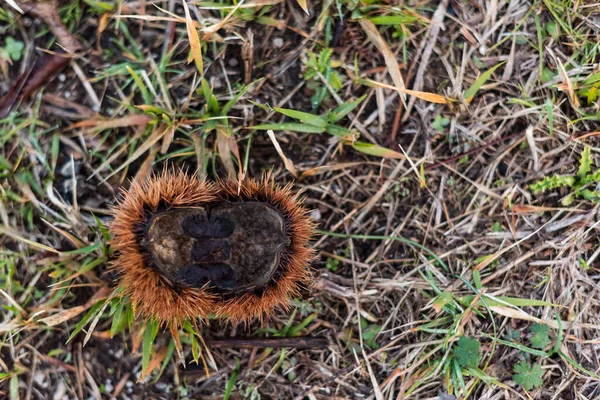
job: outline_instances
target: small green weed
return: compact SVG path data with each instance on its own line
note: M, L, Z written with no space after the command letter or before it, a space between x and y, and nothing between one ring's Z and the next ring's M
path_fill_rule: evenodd
M357 140L359 136L358 132L349 129L337 124L343 118L349 114L363 101L366 95L356 100L345 102L333 110L329 110L324 116L315 115L308 113L295 110L276 107L273 108L253 102L252 103L269 111L274 111L294 119L299 122L273 123L261 124L250 127L253 129L260 130L285 130L294 132L311 133L326 133L339 138L342 144L350 146L356 150L365 154L388 158L402 158L402 155L395 151L382 147L378 145Z
M0 57L6 60L19 61L23 55L24 49L24 43L20 41L16 40L13 37L9 36L5 38L4 46L0 47Z
M590 185L597 185L600 181L600 170L591 173L592 160L590 147L586 146L583 151L579 163L579 168L576 175L554 175L549 177L545 177L541 180L533 184L529 187L533 194L543 193L548 190L553 190L562 187L567 187L572 188L572 192L562 199L561 203L565 206L570 206L577 197L581 197L587 200L591 201L595 204L600 201L600 193L596 188L590 189Z

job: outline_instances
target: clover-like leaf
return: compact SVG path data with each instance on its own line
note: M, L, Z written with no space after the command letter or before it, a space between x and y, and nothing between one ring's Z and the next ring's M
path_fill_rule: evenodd
M535 323L531 328L531 334L530 341L531 345L535 348L542 349L546 347L549 343L550 339L548 335L548 331L549 329L547 325Z
M462 336L457 342L457 346L454 350L454 357L457 361L460 366L465 367L470 367L475 368L478 366L480 359L479 351L481 344L474 338Z
M540 364L535 363L532 365L525 361L520 361L514 366L514 370L515 374L513 376L514 381L525 389L528 390L532 390L533 388L542 386L544 382L543 378L544 372L542 369Z

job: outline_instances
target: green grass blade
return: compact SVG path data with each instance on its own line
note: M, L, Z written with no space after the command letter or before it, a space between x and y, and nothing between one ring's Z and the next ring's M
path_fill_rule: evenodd
M227 383L224 394L223 399L224 400L229 400L230 397L238 377L240 369L240 363L238 358L236 361L236 366L232 372L232 373Z
M263 124L252 126L251 129L262 130L268 130L281 131L285 130L294 132L309 133L321 133L325 132L325 128L318 127L301 123L282 123L280 124L274 123L270 124Z
M467 90L464 94L464 98L469 104L475 95L487 81L497 69L506 62L502 62L482 73L475 81Z
M143 343L142 366L142 374L146 375L153 347L154 341L156 337L158 330L159 325L155 320L151 319L147 322L145 329Z

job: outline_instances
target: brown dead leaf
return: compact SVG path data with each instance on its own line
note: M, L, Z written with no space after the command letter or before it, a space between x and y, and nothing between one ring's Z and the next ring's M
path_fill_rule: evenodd
M168 350L168 346L165 346L151 358L149 362L146 370L141 372L138 382L142 381L156 369L159 367L166 356Z
M17 78L12 86L4 97L0 101L0 118L6 117L18 102L34 93L42 86L50 81L69 63L70 59L64 55L56 54L45 54L35 60L33 65Z
M243 172L243 167L238 144L236 139L232 134L228 139L228 143L231 151L238 161L238 176L241 176Z
M154 146L138 170L133 179L133 183L138 183L141 185L149 174L158 151L159 150Z
M19 4L23 11L39 18L46 24L60 45L69 53L74 53L80 51L85 47L81 41L74 35L67 28L62 22L59 11L58 3L55 1L32 1L28 2L18 1Z
M100 36L104 31L108 25L110 17L110 14L108 13L104 13L101 17L99 21L97 31L97 35Z
M163 139L161 147L161 154L166 154L173 140L175 131L178 125L175 124L169 128Z
M73 54L86 48L76 36L72 34L62 22L57 1L49 1L42 2L34 1L14 1L13 3L24 12L40 18L48 27L60 45L66 52L66 54L55 53L42 55L18 78L0 102L0 119L7 116L20 99L26 98L35 92L43 85L51 81L68 63Z

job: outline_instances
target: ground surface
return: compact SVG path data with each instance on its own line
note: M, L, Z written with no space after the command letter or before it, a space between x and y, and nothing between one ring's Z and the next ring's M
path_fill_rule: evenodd
M197 39L186 30L186 13L180 1L110 1L81 0L61 3L61 20L83 45L54 81L10 107L12 111L0 123L0 216L2 224L0 270L0 399L126 398L377 399L600 399L598 348L599 304L597 161L600 7L592 1L408 1L398 5L386 0L309 2L307 15L295 1L249 1L234 10L215 3L189 2L189 25L196 21ZM192 337L184 341L185 365L176 361L168 333L161 331L146 352L154 371L138 383L143 364L142 328L135 322L129 331L111 321L121 312L93 305L115 285L108 265L111 255L104 229L120 187L166 165L184 166L211 179L239 166L254 178L272 167L278 183L296 182L321 231L338 233L346 237L316 236L315 286L296 301L294 314L279 312L270 322L231 327L215 321L202 329L203 338L302 336L329 338L327 350L207 348ZM60 52L65 38L56 42L46 20L17 12L5 0L0 11L0 95L9 95L15 82L45 50ZM335 123L330 113L326 132L323 121L304 115L299 133L292 117L259 106L268 105L323 116L343 103L343 110L364 95L363 101ZM266 132L249 127L267 123L286 124L273 129L280 153ZM402 99L395 87L418 91ZM204 87L197 68L204 71Z

